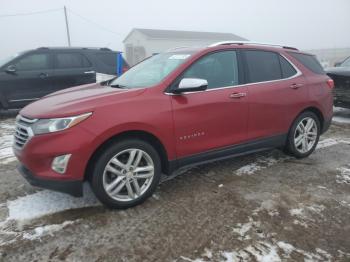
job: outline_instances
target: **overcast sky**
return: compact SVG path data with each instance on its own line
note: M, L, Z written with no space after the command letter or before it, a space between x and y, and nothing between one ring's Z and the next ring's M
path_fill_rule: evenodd
M234 33L250 40L284 44L304 49L335 48L350 47L350 0L216 0L212 1L188 0L98 0L57 0L53 1L43 0L0 0L0 58L5 57L19 51L42 46L66 46L67 42L63 11L63 6L67 5L71 34L72 46L105 46L118 50L123 50L122 41L133 27L146 28L222 32ZM1 17L10 14L44 11L51 9L60 9L48 13L26 16Z

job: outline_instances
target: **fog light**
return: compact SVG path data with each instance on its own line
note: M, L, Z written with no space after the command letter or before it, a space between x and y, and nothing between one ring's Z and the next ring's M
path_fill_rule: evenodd
M53 161L51 166L54 171L58 173L63 174L67 171L66 170L69 160L71 156L71 154L65 154L67 155L63 155L55 157Z

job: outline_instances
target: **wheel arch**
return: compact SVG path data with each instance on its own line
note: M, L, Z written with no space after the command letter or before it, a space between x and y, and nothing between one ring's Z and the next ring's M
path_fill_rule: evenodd
M86 166L84 174L84 180L86 180L92 176L92 172L95 161L104 149L108 147L110 144L127 139L137 138L147 142L155 148L159 155L161 162L161 166L163 174L169 174L170 170L168 156L167 152L163 144L156 136L149 132L142 130L131 130L129 131L125 131L114 135L110 137L100 144L95 150L90 157Z
M325 120L323 115L321 111L317 107L313 106L308 106L310 107L307 107L302 110L294 117L289 126L288 133L289 133L293 125L296 120L302 113L307 112L313 112L318 118L320 122L321 128L321 134L324 127L324 122Z

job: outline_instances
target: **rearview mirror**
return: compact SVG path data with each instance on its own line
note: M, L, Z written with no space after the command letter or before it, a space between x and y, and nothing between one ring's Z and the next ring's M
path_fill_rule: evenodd
M339 67L341 64L341 62L337 62L333 65L336 67Z
M16 71L16 66L14 65L9 65L6 69L5 71L8 73L15 73Z
M180 94L179 93L189 92L202 91L207 89L208 85L208 84L207 80L203 79L195 78L185 78L180 81L178 88L174 90L174 93Z

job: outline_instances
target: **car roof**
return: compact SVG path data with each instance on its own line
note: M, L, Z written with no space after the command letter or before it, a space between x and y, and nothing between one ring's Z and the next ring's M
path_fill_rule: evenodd
M116 51L109 49L111 48L103 47L67 47L39 47L39 48L31 50L31 51L42 50L49 50L62 51L60 50L69 51L78 51L76 50L85 51L108 51L115 52L119 52L121 51Z

